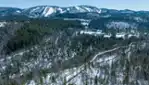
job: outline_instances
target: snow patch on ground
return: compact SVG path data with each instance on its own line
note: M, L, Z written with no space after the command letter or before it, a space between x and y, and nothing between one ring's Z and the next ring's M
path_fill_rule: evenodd
M137 25L132 23L124 22L118 21L120 22L116 21L111 21L113 22L109 22L106 26L109 28L123 29L130 28L137 28Z
M27 84L24 85L36 85L36 82L33 80L32 80Z
M105 33L104 38L108 38L112 37L112 34L106 34Z
M8 23L4 22L0 22L0 27L6 27L4 26Z
M124 39L126 35L125 33L116 33L116 38L123 38Z
M65 12L62 8L58 8L58 9L60 12L61 13L65 13Z
M84 30L80 31L80 34L84 34L93 35L97 36L95 35L103 35L102 31L101 30L95 31L89 31Z
M19 10L16 11L17 13L21 13L21 11Z

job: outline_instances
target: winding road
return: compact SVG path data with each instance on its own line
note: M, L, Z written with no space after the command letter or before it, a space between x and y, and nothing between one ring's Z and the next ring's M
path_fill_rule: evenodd
M72 77L67 80L67 84L68 83L78 75L83 71L86 70L84 68L86 64L93 62L97 57L105 54L119 49L127 46L120 46L122 47L117 47L112 49L101 52L99 52L96 54L94 56L91 60L84 64L80 66L79 66L77 70L80 70L78 71L74 71L78 73L72 76Z

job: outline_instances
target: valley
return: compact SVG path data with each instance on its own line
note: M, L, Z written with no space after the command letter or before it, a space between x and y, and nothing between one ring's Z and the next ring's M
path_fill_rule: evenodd
M92 6L84 5L65 7L53 6L49 6L46 5L42 6L37 6L24 9L8 7L0 7L0 85L148 85L149 83L149 62L149 23L149 11L118 10L114 9L99 8Z

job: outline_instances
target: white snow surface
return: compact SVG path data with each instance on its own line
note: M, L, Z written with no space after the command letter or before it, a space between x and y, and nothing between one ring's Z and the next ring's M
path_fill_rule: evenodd
M80 7L76 6L74 7L78 10L80 10Z
M99 13L102 11L99 9L94 7L90 8L92 7L82 6L78 6L64 7L60 7L46 6L36 6L38 7L34 7L30 9L29 8L29 12L31 15L29 16L33 17L37 17L41 15L39 14L42 14L42 16L47 17L51 15L51 14L58 13L62 13L60 14L68 12L69 13L79 13L90 12L94 12Z
M117 33L116 36L116 38L123 38L124 39L126 34L124 33Z
M84 7L88 12L91 12L92 10L90 8Z
M0 27L6 27L4 26L8 23L4 22L0 22Z
M97 36L95 35L102 35L103 34L102 31L98 30L100 31L91 31L83 30L79 32L81 33L79 34L84 34L93 35Z
M65 12L62 8L58 8L58 9L60 12L61 13L65 13Z
M106 34L105 33L104 38L108 38L112 37L112 34Z
M56 10L54 8L50 7L46 7L44 10L43 14L46 18L47 17L52 14L56 12Z
M27 84L24 85L36 85L35 81L33 80L32 80Z

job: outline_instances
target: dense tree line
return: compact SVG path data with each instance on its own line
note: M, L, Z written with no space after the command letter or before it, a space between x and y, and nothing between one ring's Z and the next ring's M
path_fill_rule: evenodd
M81 28L83 27L80 23L79 21L73 21L57 20L34 20L36 19L28 21L23 22L23 26L15 32L15 34L13 38L9 40L6 47L7 53L9 53L28 46L37 44L41 42L44 37L44 36L48 36L53 33L59 31L66 30L68 28Z
M114 22L112 21L117 22L126 22L130 24L131 24L135 23L137 26L137 28L140 32L140 30L149 30L148 27L149 27L149 23L148 25L149 21L147 19L149 18L141 16L140 18L146 20L145 22L143 21L134 20L136 19L134 18L138 16L128 16L116 15L118 16L113 15L110 17L103 18L105 17L103 17L92 20L89 25L90 28L99 29L104 30L104 31L108 29L109 29L106 25L110 22ZM115 28L112 28L112 30L115 30ZM130 30L130 28L125 29L128 30Z

